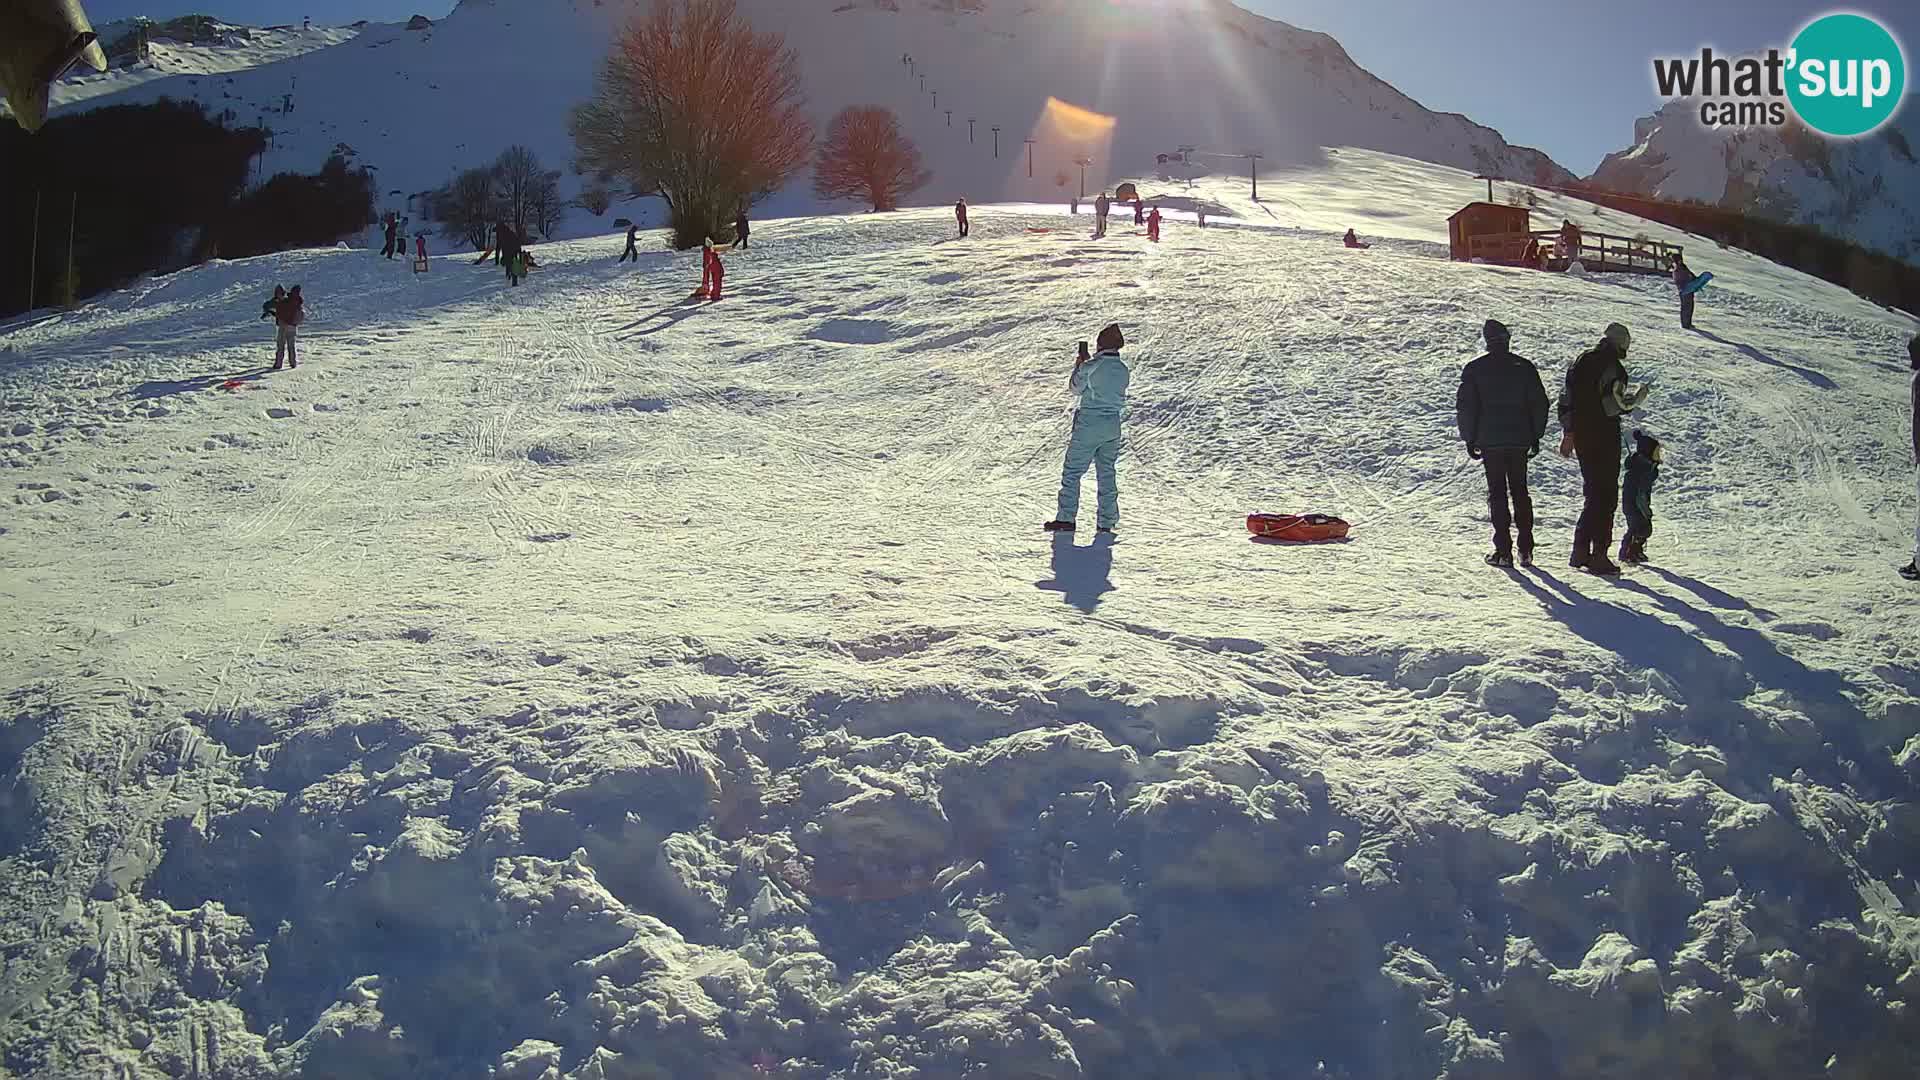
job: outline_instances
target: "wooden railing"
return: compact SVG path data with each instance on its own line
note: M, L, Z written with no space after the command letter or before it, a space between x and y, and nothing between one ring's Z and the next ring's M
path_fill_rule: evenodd
M1577 254L1562 251L1559 229L1481 235L1469 237L1467 242L1469 257L1509 265L1525 265L1529 242L1537 245L1536 252L1549 269L1564 269L1575 256L1590 271L1666 274L1671 272L1673 261L1683 253L1682 246L1644 239L1586 231L1581 231Z

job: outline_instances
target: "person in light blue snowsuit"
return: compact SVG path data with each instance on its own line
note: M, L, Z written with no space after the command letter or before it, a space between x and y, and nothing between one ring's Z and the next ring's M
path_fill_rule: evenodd
M1079 397L1063 468L1056 518L1044 527L1051 532L1074 532L1078 509L1081 481L1090 464L1095 469L1098 501L1097 526L1100 533L1112 534L1119 516L1116 465L1121 446L1121 424L1130 377L1129 368L1119 354L1125 343L1120 327L1115 323L1101 330L1097 340L1097 351L1089 358L1084 353L1078 358L1068 386Z

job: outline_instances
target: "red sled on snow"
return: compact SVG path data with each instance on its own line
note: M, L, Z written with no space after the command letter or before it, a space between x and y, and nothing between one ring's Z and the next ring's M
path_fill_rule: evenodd
M1293 515L1256 513L1247 516L1247 528L1254 536L1271 539L1306 542L1342 539L1348 536L1350 524L1341 518L1320 514Z

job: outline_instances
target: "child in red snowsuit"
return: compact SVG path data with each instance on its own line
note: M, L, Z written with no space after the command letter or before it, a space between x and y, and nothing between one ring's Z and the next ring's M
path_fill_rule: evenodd
M723 280L725 271L723 264L710 238L703 241L703 275L701 287L695 294L696 298L705 298L711 300L717 300L721 298Z
M1159 242L1162 217L1161 213L1156 206L1147 214L1146 219L1148 237L1151 242Z

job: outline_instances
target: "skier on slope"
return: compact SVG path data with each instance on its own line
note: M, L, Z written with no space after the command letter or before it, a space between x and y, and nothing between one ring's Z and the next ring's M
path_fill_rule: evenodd
M617 263L624 263L630 259L637 264L638 260L637 251L637 236L638 224L630 222L627 230L624 250Z
M1672 279L1676 288L1679 292L1680 322L1683 329L1693 329L1692 323L1695 301L1695 294L1684 291L1696 276L1685 263L1683 256L1676 254L1673 260Z
M1914 372L1910 386L1911 430L1912 451L1916 470L1916 486L1920 488L1920 334L1916 334L1908 343L1910 366ZM1907 580L1920 580L1920 517L1916 521L1914 558L1899 571Z
M1497 568L1514 566L1513 526L1519 529L1519 564L1530 567L1535 546L1533 505L1528 488L1528 459L1537 454L1548 423L1548 398L1536 367L1530 360L1509 351L1510 333L1506 326L1489 318L1482 327L1487 352L1464 367L1456 397L1457 424L1469 456L1482 462L1487 481L1494 550L1484 561Z
M1162 216L1160 209L1156 206L1148 214L1146 220L1149 240L1157 244L1160 239Z
M749 248L750 223L746 205L742 204L737 213L735 222L736 238L733 247L744 249Z
M1111 324L1098 333L1097 352L1090 357L1082 340L1068 387L1078 398L1064 463L1055 519L1045 524L1044 529L1057 533L1075 532L1082 479L1090 464L1095 469L1097 489L1097 527L1099 533L1112 536L1119 516L1116 463L1121 446L1121 423L1130 377L1130 370L1119 354L1126 342L1118 324Z
M716 301L721 298L724 275L724 265L713 245L711 238L703 240L702 261L703 276L701 285L693 297Z
M1623 324L1611 323L1598 345L1582 354L1568 370L1557 413L1565 433L1559 448L1563 457L1577 455L1583 479L1583 509L1576 527L1570 566L1608 577L1621 573L1609 555L1618 500L1621 459L1621 417L1639 408L1651 386L1631 387L1624 361L1630 347L1630 333Z
M282 296L276 286L276 299L270 302L276 323L276 349L275 362L272 370L277 371L281 369L283 359L289 368L297 367L297 327L302 323L304 316L304 301L300 286L296 285Z
M969 229L968 206L963 196L956 203L954 208L958 227L958 237L965 238L969 236Z

